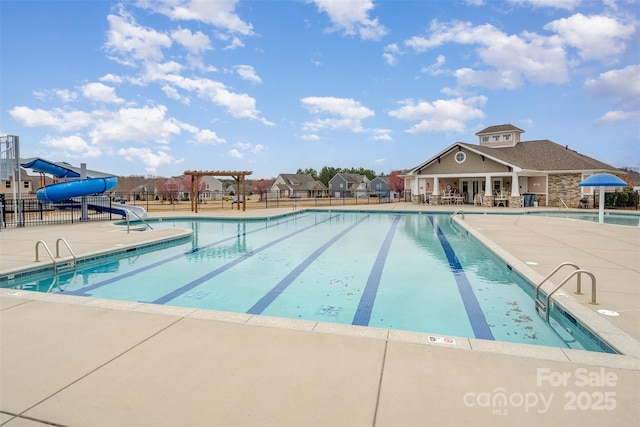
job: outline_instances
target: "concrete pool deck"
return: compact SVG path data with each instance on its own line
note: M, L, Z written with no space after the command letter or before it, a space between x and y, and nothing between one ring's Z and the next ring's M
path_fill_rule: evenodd
M454 337L454 345L435 335L240 314L0 289L0 426L60 425L169 426L252 425L382 426L407 425L592 425L623 426L640 424L640 256L640 228L618 226L535 216L473 215L484 211L466 206L464 219L457 215L457 224L480 240L522 274L534 279L543 277L562 261L572 261L597 277L599 306L591 306L590 280L583 280L583 295L574 295L575 281L566 285L557 300L586 312L590 322L628 351L625 356ZM56 239L63 236L79 256L180 236L180 231L128 232L107 223L90 223L5 230L0 231L0 274L34 265L35 243L43 239L54 252ZM291 213L288 208L196 214L200 217L219 216L252 217ZM351 207L360 210L448 211L407 203ZM618 318L599 315L598 308L620 312ZM43 265L49 255L39 252ZM169 218L174 213L152 214ZM505 209L486 212L505 213Z

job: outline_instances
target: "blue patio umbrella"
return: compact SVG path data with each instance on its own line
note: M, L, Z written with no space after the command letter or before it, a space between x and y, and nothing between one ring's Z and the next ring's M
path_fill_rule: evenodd
M599 187L599 223L604 223L604 203L605 205L604 196L604 187L626 187L627 183L614 175L605 173L591 175L579 184L579 187L584 187L588 186L593 187Z

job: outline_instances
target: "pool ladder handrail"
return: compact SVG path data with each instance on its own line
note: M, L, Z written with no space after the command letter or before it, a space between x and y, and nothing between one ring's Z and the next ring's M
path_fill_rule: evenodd
M153 228L136 212L127 210L126 221L127 219L127 233L131 232L130 231L130 215L128 214L133 214L150 229L153 230Z
M564 262L559 265L550 273L537 285L535 293L535 308L538 313L539 314L544 316L546 321L549 322L549 305L551 296L563 286L568 281L573 277L577 275L577 285L575 294L582 295L581 286L581 276L583 273L588 275L591 279L592 287L592 293L591 304L597 305L596 298L596 277L590 272L581 268L576 264L569 262ZM566 266L574 267L575 270L569 274L566 278L549 293L545 297L544 302L541 297L540 292L541 286L559 270Z
M560 198L561 206L559 206L560 211L562 208L562 206L564 206L566 214L567 213L569 212L569 208L565 202L562 198Z
M461 218L463 219L465 218L464 213L461 209L457 210L451 215L449 219L450 219L450 223L454 222L453 221L453 219L457 214L461 214Z
M58 264L57 260L60 256L59 244L61 240L67 248L73 258L72 267L73 265L74 271L77 266L77 257L76 255L65 238L61 237L56 240L56 256L54 257L48 246L44 240L40 240L36 243L35 248L35 262L39 262L39 246L42 244L50 257L53 263L54 275L57 275L58 269Z
M293 206L293 210L296 210L301 209L301 206L299 202L294 202Z

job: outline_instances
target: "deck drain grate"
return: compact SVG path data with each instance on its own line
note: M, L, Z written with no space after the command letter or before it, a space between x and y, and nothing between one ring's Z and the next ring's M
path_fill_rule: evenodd
M330 306L326 305L322 305L315 314L322 315L336 316L341 312L342 308L340 307Z

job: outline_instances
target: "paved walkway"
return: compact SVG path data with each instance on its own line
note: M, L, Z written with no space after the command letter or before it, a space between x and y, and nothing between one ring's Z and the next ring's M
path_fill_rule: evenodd
M0 425L122 426L301 425L333 426L462 425L628 426L640 424L640 355L638 351L640 300L640 229L530 216L468 215L457 224L481 240L517 270L533 279L542 277L561 261L572 261L597 275L599 306L590 305L590 282L583 281L584 296L574 297L571 289L562 289L561 303L579 311L602 333L625 349L626 356L457 338L455 345L432 343L425 334L201 310L0 289ZM164 239L179 235L181 231L127 232L108 224L100 223L0 231L0 274L33 264L35 241L44 240L51 249L58 237L64 237L79 255L134 246L157 237ZM376 209L425 210L415 204L394 204ZM272 210L235 212L238 217L281 213ZM605 317L596 311L603 308L621 313L618 317Z

